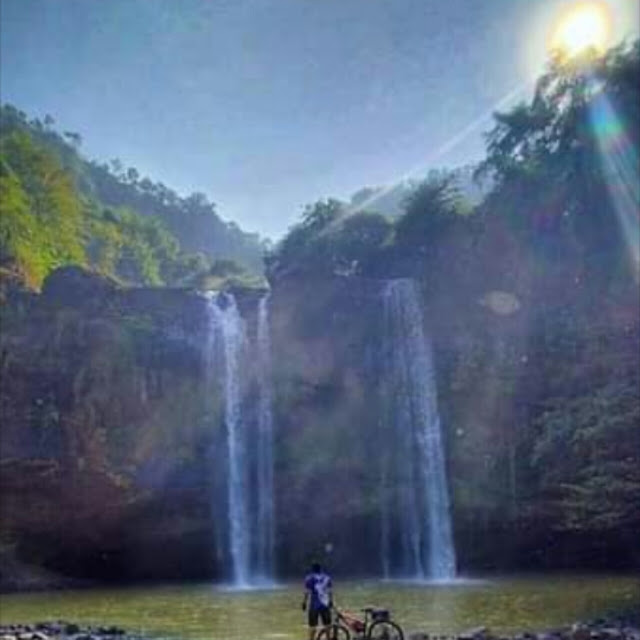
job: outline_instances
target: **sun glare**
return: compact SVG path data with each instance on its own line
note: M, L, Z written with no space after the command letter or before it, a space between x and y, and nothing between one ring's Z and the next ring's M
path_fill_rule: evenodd
M600 2L580 2L572 6L561 15L552 32L549 42L549 49L554 53L559 52L566 57L573 58L591 50L600 53L604 51L610 43L611 35L611 16L608 7Z

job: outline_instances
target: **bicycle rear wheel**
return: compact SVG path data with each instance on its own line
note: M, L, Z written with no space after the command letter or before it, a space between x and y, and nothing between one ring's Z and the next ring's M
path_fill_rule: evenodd
M343 625L334 623L326 627L316 636L316 640L351 640L351 635L348 629Z
M393 622L389 621L379 621L372 624L367 635L367 640L404 640L404 635L400 626Z

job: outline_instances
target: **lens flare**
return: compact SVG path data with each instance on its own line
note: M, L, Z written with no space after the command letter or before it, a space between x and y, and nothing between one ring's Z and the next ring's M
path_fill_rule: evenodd
M553 53L559 53L566 58L574 58L590 51L600 54L609 46L612 35L612 18L609 8L601 2L580 2L569 7L560 17L549 38L548 49Z
M591 125L598 145L603 172L625 243L631 268L636 280L640 280L640 183L638 179L640 164L636 148L627 131L625 123L606 94L601 91L596 93L589 110Z

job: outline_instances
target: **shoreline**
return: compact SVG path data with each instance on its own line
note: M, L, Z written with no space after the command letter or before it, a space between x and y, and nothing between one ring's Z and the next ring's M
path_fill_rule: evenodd
M569 626L534 632L522 632L514 634L495 634L485 627L480 627L456 634L431 634L425 631L407 632L404 640L640 640L640 612L630 613L602 618L587 622L577 622ZM43 622L0 625L0 640L163 640L158 636L147 636L134 633L115 625L80 625L73 622L59 620ZM180 636L176 636L171 640L180 640ZM261 640L257 638L248 640Z

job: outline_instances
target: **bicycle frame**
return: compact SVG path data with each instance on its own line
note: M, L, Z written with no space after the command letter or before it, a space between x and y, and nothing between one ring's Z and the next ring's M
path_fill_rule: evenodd
M390 612L386 609L367 607L361 610L364 614L364 619L359 615L331 606L335 616L333 623L321 631L321 637L327 640L340 638L342 639L350 637L354 640L371 640L371 634L375 632L375 638L391 638L395 640L403 640L404 634L401 627L391 619Z
M334 609L338 621L341 622L349 629L353 632L361 635L365 638L373 621L371 615L371 611L367 609L363 610L365 615L364 620L354 614L334 607Z

